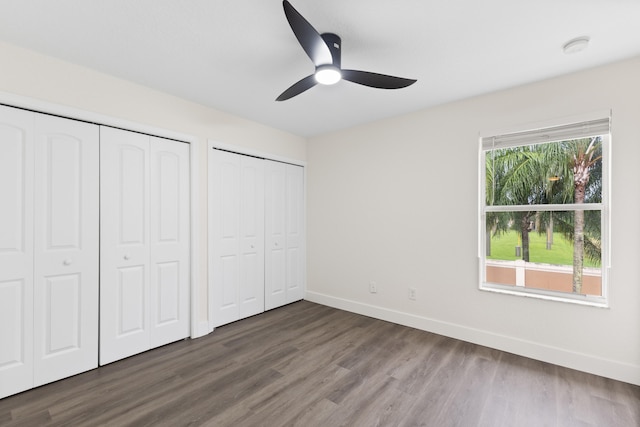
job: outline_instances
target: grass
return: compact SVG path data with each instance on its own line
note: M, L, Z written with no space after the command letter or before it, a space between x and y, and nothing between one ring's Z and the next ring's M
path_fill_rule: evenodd
M546 250L546 234L540 234L533 231L529 233L530 246L529 244L530 256L530 262L551 264L558 265L573 265L573 243L569 241L560 233L554 233L553 240L553 244L551 250ZM518 246L518 232L511 230L506 233L492 237L491 242L491 255L487 259L506 260L516 260L515 251L515 247ZM584 267L599 267L601 262L594 262L586 258L584 258Z

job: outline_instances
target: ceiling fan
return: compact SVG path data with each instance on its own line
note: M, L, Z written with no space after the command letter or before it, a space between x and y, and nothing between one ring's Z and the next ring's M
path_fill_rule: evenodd
M397 89L407 87L418 80L404 78L364 71L341 69L341 40L338 35L331 33L319 34L315 29L287 0L283 0L284 13L295 35L302 47L316 67L315 73L300 80L284 91L275 101L283 101L298 95L319 83L326 85L334 84L343 79L359 84L375 88L388 89Z

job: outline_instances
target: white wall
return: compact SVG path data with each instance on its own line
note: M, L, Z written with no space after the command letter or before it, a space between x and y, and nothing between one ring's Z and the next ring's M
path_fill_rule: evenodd
M194 147L199 151L199 163L196 167L199 173L199 227L201 236L206 236L207 226L206 210L207 206L207 139L218 141L257 151L302 161L306 161L306 145L304 139L269 127L175 97L85 68L0 42L0 93L0 103L14 95L65 106L148 126L161 128L195 137ZM199 249L198 300L196 319L203 324L207 325L207 238L200 238L198 245Z
M640 177L637 173L640 149L640 58L446 105L311 139L307 146L308 176L308 299L605 376L640 385ZM612 279L610 289L610 308L605 309L478 291L478 132L555 119L605 109L612 109ZM377 281L378 294L368 293L368 281ZM417 301L408 300L408 287L417 288Z

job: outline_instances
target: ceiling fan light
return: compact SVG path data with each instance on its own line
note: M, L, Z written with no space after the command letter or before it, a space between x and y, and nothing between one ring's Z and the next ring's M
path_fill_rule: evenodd
M331 85L336 83L341 80L341 74L340 70L336 67L332 65L323 65L325 66L320 66L316 69L315 76L317 83L325 85Z

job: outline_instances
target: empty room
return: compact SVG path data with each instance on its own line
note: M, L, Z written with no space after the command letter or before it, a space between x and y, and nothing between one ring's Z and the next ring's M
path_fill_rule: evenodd
M254 0L228 3L217 0L0 0L0 426L639 426L640 420L640 181L637 165L640 153L640 6L638 0L542 1L529 4L504 0L473 2Z

